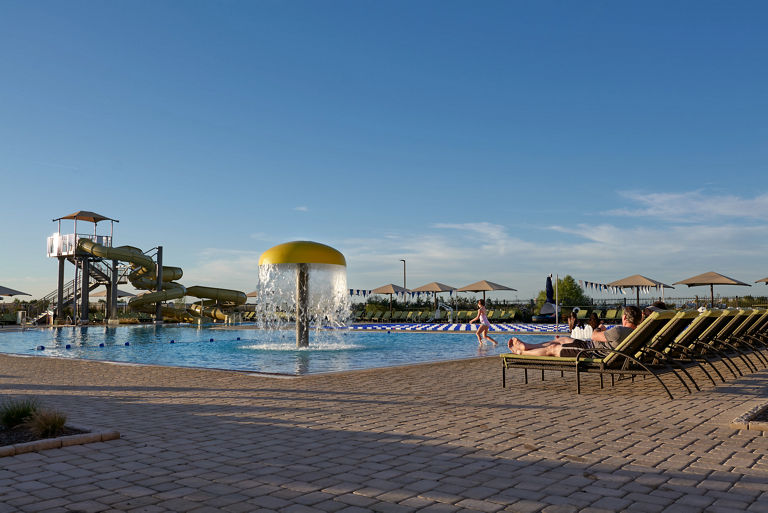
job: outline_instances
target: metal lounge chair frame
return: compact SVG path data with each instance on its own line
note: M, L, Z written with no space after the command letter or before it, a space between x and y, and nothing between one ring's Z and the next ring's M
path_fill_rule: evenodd
M736 329L748 321L750 325L755 319L749 320L750 312L743 310L711 310L703 313L702 317L712 320L706 328L695 336L690 335L676 342L671 348L676 352L672 357L678 359L703 361L710 365L724 383L725 379L713 364L713 359L721 362L735 378L744 375L734 360L738 356L750 370L754 367L747 358L746 353L727 340L732 336Z

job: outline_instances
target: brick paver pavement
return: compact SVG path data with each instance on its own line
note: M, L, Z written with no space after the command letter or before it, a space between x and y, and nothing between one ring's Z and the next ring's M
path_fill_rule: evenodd
M555 376L523 386L521 376L514 373L506 390L500 388L500 362L494 358L297 378L279 379L234 372L160 367L143 367L35 357L25 358L0 355L0 385L4 396L34 395L68 414L72 423L120 430L121 440L63 448L0 459L0 512L28 511L245 512L454 512L461 511L570 512L633 511L644 512L768 512L768 437L759 432L731 430L729 421L750 408L768 400L768 370L688 395L677 385L673 402L650 379L599 390L596 377L587 376L583 395L575 395L572 376Z

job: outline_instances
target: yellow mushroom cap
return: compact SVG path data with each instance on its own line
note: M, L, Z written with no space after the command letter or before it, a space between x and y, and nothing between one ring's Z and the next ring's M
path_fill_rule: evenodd
M346 266L346 261L344 256L337 250L329 246L320 243L308 241L294 241L275 246L260 255L259 265L272 264L297 263L309 263L330 264Z

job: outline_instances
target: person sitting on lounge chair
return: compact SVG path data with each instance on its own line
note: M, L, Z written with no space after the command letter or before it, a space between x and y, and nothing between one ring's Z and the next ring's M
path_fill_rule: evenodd
M656 301L649 306L643 309L642 314L643 319L649 316L654 312L658 312L662 311L667 310L666 304L661 301Z
M626 306L623 312L621 326L617 326L605 331L593 331L591 341L585 341L567 337L560 337L550 341L539 344L527 344L513 336L508 342L508 346L511 352L518 354L541 356L574 357L582 350L599 349L613 349L631 333L641 321L642 313L639 308L632 306Z

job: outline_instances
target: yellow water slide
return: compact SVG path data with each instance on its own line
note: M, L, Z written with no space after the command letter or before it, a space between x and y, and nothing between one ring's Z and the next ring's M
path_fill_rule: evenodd
M136 289L151 291L129 299L129 307L134 310L143 311L154 311L154 304L158 302L169 301L189 295L203 299L212 299L221 304L240 305L245 303L247 298L244 292L234 290L200 286L185 287L176 281L184 274L180 267L162 266L163 290L156 291L156 273L157 267L154 261L139 249L131 246L109 247L96 243L88 239L83 238L78 240L78 249L96 257L127 262L131 264L132 271L127 278ZM226 320L226 314L219 308L203 308L195 304L190 312L169 308L163 308L163 314L177 318L188 318L193 315L210 317L220 320Z

